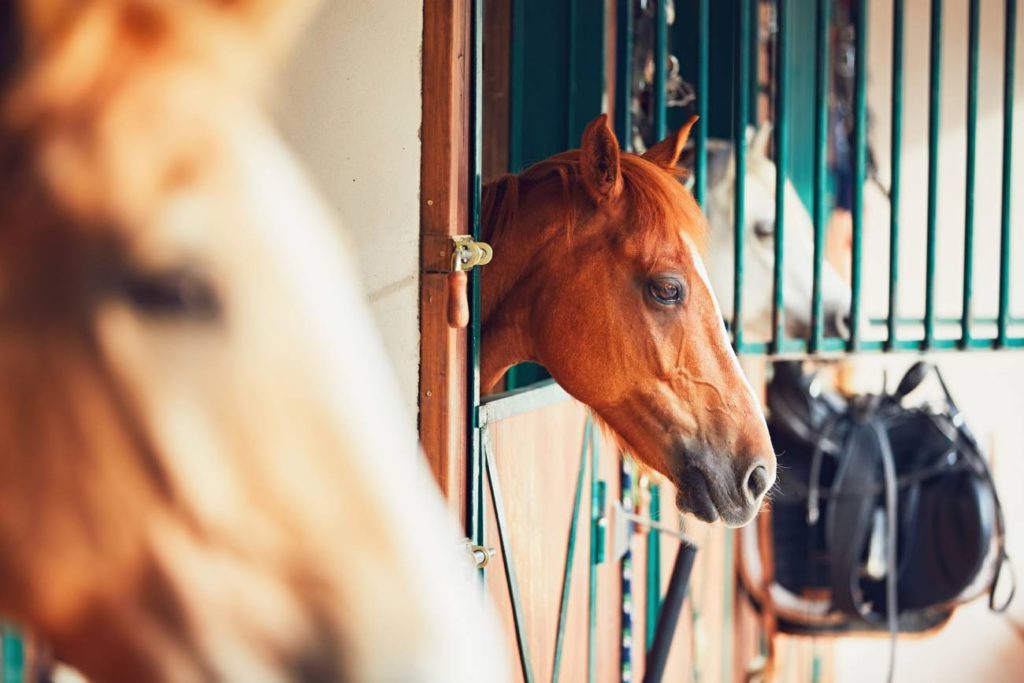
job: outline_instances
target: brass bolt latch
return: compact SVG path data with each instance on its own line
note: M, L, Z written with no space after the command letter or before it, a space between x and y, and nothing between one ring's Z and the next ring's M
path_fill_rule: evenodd
M451 237L452 252L448 280L448 320L450 327L463 328L468 325L470 314L467 287L468 283L467 272L476 267L490 263L493 257L493 249L488 243L474 240L471 235L456 235Z
M469 235L456 235L451 237L453 246L451 272L467 272L478 266L482 266L490 263L493 257L493 249L488 243L476 241Z

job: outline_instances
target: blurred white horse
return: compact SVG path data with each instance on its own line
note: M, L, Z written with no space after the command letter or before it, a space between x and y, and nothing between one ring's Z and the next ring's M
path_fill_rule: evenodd
M766 123L754 134L748 149L745 199L744 334L747 339L769 339L771 335L775 229L775 164L766 156L772 128ZM710 277L724 316L731 321L733 316L735 158L730 142L711 140L709 144L709 176L706 213L711 229L708 264ZM810 328L813 278L814 234L812 217L787 179L786 185L783 281L786 331L789 337L806 337ZM846 337L851 293L849 286L827 259L822 266L821 289L825 335Z
M96 683L230 681L250 683L440 683L506 680L496 621L481 614L483 598L415 439L365 303L352 254L335 221L268 120L262 87L315 2L256 0L26 0L0 4L0 285L0 613L52 644L55 654Z

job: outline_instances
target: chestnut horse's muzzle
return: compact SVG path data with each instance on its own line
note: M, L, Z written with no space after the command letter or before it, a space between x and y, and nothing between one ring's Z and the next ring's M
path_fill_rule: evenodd
M707 523L720 520L729 527L743 526L751 521L759 510L766 494L774 484L775 476L774 456L754 457L723 456L704 449L686 449L678 454L671 478L677 489L676 505L681 511L690 513Z

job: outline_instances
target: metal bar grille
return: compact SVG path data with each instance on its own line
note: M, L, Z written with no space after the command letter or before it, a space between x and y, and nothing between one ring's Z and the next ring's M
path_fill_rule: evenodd
M1000 270L998 328L998 347L1003 348L1011 345L1007 330L1009 318L1010 290L1010 268L1012 189L1012 160L1015 70L1015 49L1017 14L1017 0L1006 0L1004 21L1005 27L1004 47L1003 114L1002 203L1001 209Z
M789 162L789 114L788 110L789 88L788 37L789 29L786 9L790 0L777 0L777 16L778 28L776 54L776 80L777 84L775 110L776 117L775 134L776 166L775 197L775 229L772 320L772 351L778 354L784 347L785 332L783 279L785 266L784 255L785 227L786 172Z
M732 323L734 344L737 350L744 350L744 332L743 328L744 312L743 299L745 236L746 219L745 208L747 158L746 123L749 119L751 32L751 0L738 0L736 54L737 79L734 85L735 108L733 125L734 131L735 163L734 222L734 294Z
M892 109L891 134L891 150L889 270L887 331L887 339L886 350L892 350L898 336L897 327L899 299L899 260L900 248L899 237L900 229L899 222L900 208L902 132L903 122L904 26L905 0L893 0L892 73L891 95Z
M926 278L924 326L924 349L928 349L935 345L935 298L937 231L938 179L941 96L941 47L942 25L942 0L932 0L930 28L929 78L928 166L927 231L926 258Z

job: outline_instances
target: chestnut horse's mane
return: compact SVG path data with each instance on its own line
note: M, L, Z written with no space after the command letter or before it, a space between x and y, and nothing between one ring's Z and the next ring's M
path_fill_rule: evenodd
M706 242L707 224L697 204L679 181L687 173L681 169L670 171L636 155L623 153L620 158L620 170L623 180L623 199L628 205L630 219L621 226L622 237L640 241L640 253L656 253L659 246L678 242L680 233L688 235L702 250ZM483 187L481 222L485 239L493 239L517 219L522 190L557 180L561 189L561 219L565 226L566 236L571 239L579 206L586 196L579 182L579 150L570 150L536 163L517 175L507 174Z

